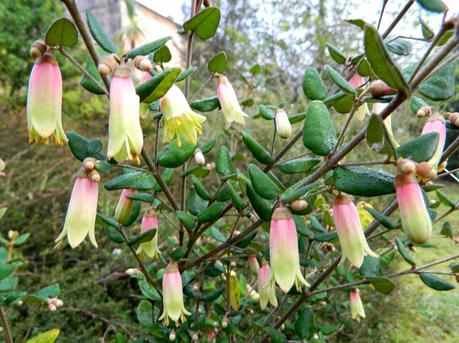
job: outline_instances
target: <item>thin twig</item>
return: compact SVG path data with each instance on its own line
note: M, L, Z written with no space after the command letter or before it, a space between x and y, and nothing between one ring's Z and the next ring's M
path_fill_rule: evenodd
M11 329L8 322L7 316L3 307L1 305L0 307L0 319L2 323L2 327L4 328L6 337L6 341L9 343L14 343L13 337L12 334Z

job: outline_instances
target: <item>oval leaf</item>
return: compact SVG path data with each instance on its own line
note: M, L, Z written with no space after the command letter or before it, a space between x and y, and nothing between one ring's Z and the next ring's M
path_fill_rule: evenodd
M210 38L214 36L220 22L220 18L221 14L219 9L215 7L209 7L200 12L184 23L183 27L185 31L192 31L200 38L205 40Z
M385 172L367 168L353 167L339 167L334 170L333 176L335 188L347 194L365 196L377 196L387 194L391 194L395 192L394 181L394 176Z
M87 23L92 36L97 43L106 51L112 53L116 53L118 49L109 36L104 30L98 19L94 16L90 10L86 10L86 15Z
M336 129L326 106L320 101L312 101L308 108L304 122L303 133L303 142L304 146L316 154L321 156L325 156L331 153L337 142L336 133Z
M65 18L61 18L53 22L47 32L45 38L45 44L52 46L73 47L77 45L78 41L78 33L76 28L74 24L69 20Z

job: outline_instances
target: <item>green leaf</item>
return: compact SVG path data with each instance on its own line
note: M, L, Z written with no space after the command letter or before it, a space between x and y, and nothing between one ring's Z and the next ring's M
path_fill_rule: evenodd
M299 311L297 320L295 322L295 332L300 339L309 339L312 337L314 328L314 314L312 308L308 306L304 308Z
M410 103L410 108L413 113L416 114L421 107L427 105L427 104L422 98L416 97L412 97Z
M422 34L425 39L429 41L434 37L434 33L433 31L425 21L421 18L419 18L420 24L421 24Z
M371 67L370 64L366 58L362 58L359 63L357 69L358 74L364 77L369 77L373 79L377 79L377 77L375 73Z
M330 55L335 62L339 64L345 64L346 60L346 56L339 51L336 47L329 43L326 43L327 48Z
M285 203L289 203L306 195L306 193L319 186L323 184L323 179L321 179L313 183L301 186L296 184L293 185L283 192L280 198ZM301 184L303 180L300 180Z
M220 10L215 7L208 7L194 16L183 24L183 27L186 32L192 31L199 37L204 40L206 40L214 36L220 22Z
M202 198L205 200L210 200L211 198L210 194L209 193L206 188L196 176L192 175L191 178L192 178L192 182L197 194Z
M431 132L417 137L400 146L397 150L398 154L404 157L419 163L420 162L424 162L430 160L434 154L437 148L439 138L439 134L435 132Z
M231 155L230 151L226 146L222 145L223 146L220 146L217 153L216 164L216 169L217 173L221 175L225 175L232 174L234 171L232 164Z
M364 209L372 215L372 217L385 227L391 230L395 229L398 227L397 223L382 213L370 207L365 206Z
M117 47L111 39L109 35L105 32L102 26L96 17L92 13L90 10L86 10L86 17L88 26L92 36L97 43L106 51L112 53L117 53L118 49Z
M345 21L362 29L362 30L365 29L366 22L364 20L360 19L347 19L343 21Z
M336 240L338 239L337 232L325 232L327 233L323 233L314 235L313 240L321 242L327 242L331 241Z
M122 235L112 226L108 226L106 229L106 234L109 239L115 243L120 244L124 243L124 239Z
M145 193L135 193L127 196L127 198L134 200L136 200L146 202L151 204L155 203L157 199L151 194Z
M389 51L395 54L405 56L409 56L411 52L412 48L412 47L411 43L407 40L402 38L397 38L395 39L385 43L386 46Z
M14 270L16 267L16 265L11 263L12 264L3 262L5 261L0 261L0 280L2 280L9 276Z
M112 165L109 163L105 161L96 161L95 168L98 171L104 173L109 173L112 169Z
M382 154L386 154L395 158L397 158L397 151L394 146L394 143L390 135L388 134L387 129L383 121L379 115L373 114L370 118L367 128L366 139L368 144L374 151Z
M149 301L145 300L141 300L136 309L136 313L137 319L142 326L148 327L153 324L153 307L151 303Z
M190 76L196 71L198 70L198 68L193 66L185 70L181 71L179 75L177 76L176 81L177 82L183 81L184 80Z
M419 276L422 282L429 287L435 290L440 291L447 291L455 288L456 287L452 284L440 278L429 273L423 272L419 272Z
M444 12L448 10L448 7L440 0L416 0L419 5L426 10L429 11L433 12L440 13Z
M8 208L6 207L2 207L4 208L0 208L0 219L2 219L6 212Z
M181 141L181 146L179 146L177 138L175 139L165 146L165 148L160 151L158 155L158 165L169 168L175 168L185 163L192 155L196 147L196 145L184 140Z
M445 32L438 41L437 44L437 46L442 46L448 42L450 38L454 36L454 31L452 30L448 30L450 31Z
M101 95L105 94L105 88L101 75L100 75L96 66L94 62L90 56L88 56L85 69L94 79L98 81L98 83L96 83L85 74L80 81L80 85L88 91L94 94Z
M440 233L441 234L444 236L452 239L453 237L453 229L451 225L448 221L445 221L442 226Z
M261 163L265 164L269 164L273 161L271 156L269 152L257 141L246 131L242 130L241 133L244 142L246 146L250 151L255 158Z
M400 239L396 237L395 239L397 248L398 251L405 261L413 267L417 266L416 265L416 263L414 260L411 256L408 250Z
M97 215L97 219L101 222L111 227L116 228L120 228L121 226L117 221L106 216L98 212Z
M425 81L421 85L419 89L419 93L429 99L436 101L443 101L449 99L455 95L455 78L456 62L454 61L446 65L441 68Z
M212 302L219 298L223 293L225 289L225 287L221 287L215 291L205 294L201 296L201 300L205 302Z
M196 166L189 168L179 174L179 176L183 178L188 176L191 175L202 178L207 176L210 172L210 169L206 166Z
M199 197L194 189L195 188L191 188L187 195L186 203L188 211L191 213L196 216L200 214L201 212L207 208L208 203L209 202Z
M279 189L275 183L257 166L253 164L249 164L248 169L249 175L254 189L261 197L265 199L270 200L274 199L279 193Z
M372 68L378 77L391 87L400 90L406 94L410 93L409 85L406 82L402 74L390 56L384 45L382 38L375 27L369 24L365 24L365 35L364 39L365 45L365 54Z
M331 106L339 113L345 114L351 112L351 111L353 107L355 96L354 94L348 94L341 91L329 97L324 100L324 104L328 106Z
M27 340L26 343L54 343L59 335L60 334L60 330L56 328L55 328L42 333L37 335L32 338Z
M209 98L201 99L193 101L190 105L192 109L202 112L210 112L220 107L220 103L218 98L219 97L215 96Z
M148 283L146 279L144 277L140 278L138 284L141 292L143 296L144 296L148 299L155 301L160 301L162 300L160 295L156 289Z
M210 230L210 234L213 238L219 242L226 242L227 239L217 228L213 227Z
M328 91L323 82L319 74L315 68L311 67L307 67L304 72L302 85L305 96L310 100L321 100L325 99L328 95Z
M329 65L325 65L324 70L333 82L344 92L350 94L355 94L357 93L355 89L350 85L348 81L343 77L334 69L330 66Z
M47 32L46 31L45 42L46 44L52 46L73 47L77 45L78 41L78 33L76 28L74 24L69 20L65 18L61 18L53 22Z
M366 256L365 255L364 260L359 270L360 274L364 277L366 278L377 277L381 276L381 263L379 258L370 256Z
M446 206L452 208L456 206L455 202L451 200L442 192L437 190L436 193L437 197L440 202Z
M153 175L149 173L143 172L134 172L119 176L107 182L103 187L109 191L122 189L126 189L126 188L135 190L144 191L154 189L156 181Z
M59 296L61 292L59 284L56 283L45 287L39 290L36 294L37 297L44 302L47 303L48 299L51 298L57 297Z
M153 58L153 62L156 63L166 63L170 61L171 61L172 57L171 53L169 49L166 45L164 45L154 52Z
M320 162L320 158L300 157L295 159L283 162L278 165L279 168L283 173L290 174L304 173L307 172L313 168Z
M30 233L24 233L26 234L21 234L19 237L14 240L14 245L15 247L19 246L23 244L27 241L30 236Z
M207 66L209 71L212 73L216 73L223 74L226 69L227 65L227 57L225 52L221 52L216 55L209 61Z
M267 222L271 221L272 212L271 203L259 196L255 191L249 181L246 184L246 193L250 203L255 211L261 219Z
M162 38L151 42L136 48L126 53L126 57L133 58L139 55L146 56L152 53L160 48L166 44L168 40L172 39L172 37L168 36L169 37Z
M211 205L204 210L200 213L199 212L198 218L201 223L205 223L210 222L215 220L219 217L223 210L226 206L226 204L221 202L215 202L215 203Z
M206 154L210 152L213 148L216 145L217 141L216 139L211 139L213 140L210 140L205 143L201 144L199 148L200 148L203 154Z
M298 123L303 121L306 115L306 113L299 113L297 114L293 114L288 117L290 123L293 124Z
M147 242L152 240L156 234L157 230L155 229L151 229L141 234L130 240L129 240L127 244L130 246L137 245L135 244Z
M148 103L154 102L164 96L167 92L172 86L176 80L181 71L181 68L170 68L154 76L150 79L142 83L136 87L136 92L139 97L141 102Z
M192 230L195 226L196 222L195 218L191 215L183 211L176 211L175 213L179 219L182 224L189 230Z
M69 141L68 144L71 151L74 156L82 162L88 155L88 148L89 140L83 136L75 132L67 131L66 135ZM106 157L99 153L94 154L94 158L104 160Z
M170 255L172 260L175 261L179 261L186 253L186 249L182 247L178 247L172 251L171 255Z
M394 176L383 171L366 168L354 167L339 167L334 170L333 176L335 188L347 194L369 197L395 193L394 180Z
M459 273L459 262L451 262L449 265L449 267L452 271L454 273Z
M325 156L331 153L337 142L336 133L336 129L326 106L320 101L312 101L309 105L304 122L303 131L303 142L304 146L316 154L321 156Z
M264 329L270 337L272 343L287 343L288 341L285 335L281 332L272 327L268 326L263 326Z
M395 283L391 280L387 278L383 277L367 277L366 279L370 282L377 292L381 293L386 295L390 293L391 293L395 286Z
M275 112L270 107L263 105L259 105L259 113L262 118L268 120L273 120L275 116Z

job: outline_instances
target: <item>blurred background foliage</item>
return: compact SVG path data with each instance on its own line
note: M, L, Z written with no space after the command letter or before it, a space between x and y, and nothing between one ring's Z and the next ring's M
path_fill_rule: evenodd
M31 237L20 252L29 260L19 271L24 287L32 290L55 281L61 285L64 308L56 312L48 312L45 307L15 305L10 317L15 337L29 337L56 326L61 329L60 342L82 342L111 341L116 331L121 330L129 336L135 336L144 329L136 320L135 308L140 299L138 287L123 272L136 264L126 249L119 251L114 243L107 239L101 226L96 228L100 248L96 251L86 242L75 251L67 247L55 250L53 241L61 230L73 179L80 165L66 148L28 145L25 112L26 86L33 61L28 54L30 44L40 37L52 21L65 13L58 0L2 0L0 4L0 154L7 164L6 177L0 180L0 205L10 207L1 224L2 235L13 229L31 233ZM301 80L304 67L311 65L319 68L332 62L326 50L325 42L330 42L350 56L359 52L361 41L359 30L343 22L342 18L355 17L358 1L295 0L287 1L277 0L260 2L223 0L214 2L222 9L222 21L216 36L209 42L196 41L192 64L199 68L192 78L191 93L196 99L215 95L216 81L212 80L194 96L210 75L206 66L210 58L220 51L226 51L230 64L227 73L246 105L246 110L254 116L258 114L258 104L278 105L283 102L288 113L305 112L307 102L301 91ZM419 285L419 281L400 279L404 286L396 289L389 297L364 292L363 299L367 312L367 320L353 323L328 337L328 341L377 342L458 342L459 334L452 309L459 305L458 291L439 294ZM90 138L100 137L106 143L108 110L106 97L91 95L79 86L81 74L71 65L59 58L64 80L63 118L65 129L79 132ZM394 133L401 144L422 128L406 105L393 116ZM204 127L204 141L213 138L228 139L221 125L221 112L211 112ZM436 249L423 249L418 258L424 263L457 249L454 242L442 240ZM273 128L261 119L250 120L247 126L261 142L268 144L271 140ZM113 214L119 192L102 192L99 202L99 212ZM174 230L164 220L160 225L160 242L172 243ZM370 151L363 143L348 161L369 157ZM81 43L72 53L78 61L85 62L87 55ZM146 146L152 146L152 126L145 122ZM325 305L316 320L327 323L330 313ZM456 199L459 191L455 184L445 191ZM334 118L338 127L343 124L346 116L335 113ZM357 123L348 133L350 137L365 124ZM459 218L454 216L450 221L454 229L458 227ZM287 158L301 154L299 145ZM238 141L236 136L232 149L236 153ZM244 159L244 155L237 155L235 164ZM448 105L452 108L459 99L455 99ZM336 293L335 297L346 297L344 293ZM293 130L301 128L298 123Z

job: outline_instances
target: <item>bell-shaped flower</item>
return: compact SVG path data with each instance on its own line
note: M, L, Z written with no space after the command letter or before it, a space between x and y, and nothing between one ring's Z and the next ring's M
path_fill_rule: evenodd
M350 302L351 318L355 320L360 321L360 318L364 318L366 317L361 298L359 289L358 289L353 288L350 292Z
M268 302L274 307L277 307L278 304L275 291L275 285L270 278L270 269L269 264L265 261L263 261L262 266L258 271L258 290L259 294L260 306L262 310L267 306Z
M360 268L366 255L377 257L378 255L373 252L369 247L364 234L357 209L352 201L351 197L340 193L336 198L333 207L333 217L337 234L341 245L342 261L346 258L357 268Z
M410 240L421 245L430 239L432 231L432 223L425 204L421 189L413 173L405 174L401 172L398 172L395 178L396 195L403 229Z
M29 143L34 142L48 144L49 142L62 145L63 143L68 141L62 126L62 78L59 66L57 60L52 56L48 54L44 54L35 61L29 80L27 102L27 115L29 138Z
M277 134L282 138L284 139L288 139L291 137L292 133L292 128L287 113L282 109L278 109L275 114L275 122Z
M422 135L434 132L434 133L438 133L439 137L438 143L434 154L428 162L436 169L440 161L445 144L446 140L446 130L445 121L443 117L437 114L430 117L425 124L422 131Z
M258 275L259 267L260 269L259 264L257 258L255 255L251 255L249 256L248 257L248 263L250 272L254 275Z
M383 121L387 132L391 141L395 148L397 148L400 146L396 140L393 134L391 116L392 115L388 115ZM387 103L374 103L372 109L373 113L378 115L387 107Z
M114 70L110 85L110 105L109 128L109 134L107 158L109 159L114 158L119 164L126 160L134 160L137 164L141 163L139 158L143 144L143 136L140 121L140 101L130 74L130 68L126 65L120 65Z
M186 316L192 314L186 310L184 304L182 282L180 273L176 263L170 263L166 268L164 273L162 282L163 294L163 312L159 318L159 320L163 320L165 326L169 325L169 319L176 322L177 327L180 319L183 323L186 321Z
M75 248L89 235L90 242L97 248L97 243L95 237L95 224L97 211L98 193L98 183L93 181L85 175L77 178L74 184L67 212L63 229L59 236L57 237L56 242L58 244L66 237L71 247Z
M217 93L218 97L223 113L228 125L234 122L244 125L245 123L245 117L249 116L243 112L241 108L234 90L231 84L225 76L221 75L218 80Z
M133 190L129 189L123 189L121 194L116 208L115 211L114 219L120 223L120 224L124 224L129 218L133 209L134 201L133 199L128 198L128 196L137 193Z
M290 212L286 207L277 207L273 213L270 226L270 253L271 275L272 280L275 281L284 292L288 292L295 282L297 290L301 290L301 284L309 288L309 285L301 273L299 259L298 240L296 228L294 221Z
M149 210L142 218L141 227L141 232L142 234L151 230L156 230L156 233L151 241L144 242L140 243L139 247L136 254L144 254L148 256L151 260L161 253L160 252L158 246L158 218L153 210Z
M183 141L187 141L193 144L196 144L198 135L202 133L202 124L207 118L194 112L189 105L184 95L178 86L174 85L168 90L165 96L161 98L160 102L161 110L163 114L163 123L164 127L163 142L168 142L177 137L178 144L180 147Z

